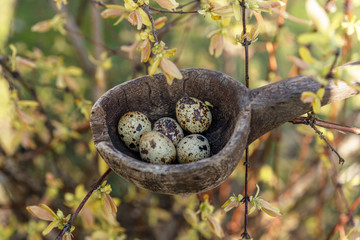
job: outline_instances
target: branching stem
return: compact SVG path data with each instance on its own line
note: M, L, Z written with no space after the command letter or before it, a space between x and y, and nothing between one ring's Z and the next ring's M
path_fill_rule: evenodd
M338 124L325 121L315 118L313 118L313 124L318 126L330 129L334 129L341 132L347 132L356 134L360 135L360 128L352 127ZM306 117L297 117L288 122L290 122L294 124L304 124L308 125L308 118Z
M325 141L328 146L337 156L339 160L339 164L344 164L345 161L339 154L335 149L329 142L325 137L321 131L314 125L316 125L316 121L317 119L312 115L314 114L308 114L308 117L304 119L304 120L303 124L311 126L314 130L319 136L321 139Z
M60 240L65 233L65 232L70 231L72 224L75 219L78 215L85 204L92 194L101 184L104 180L110 173L112 170L109 168L98 180L91 188L90 190L81 202L77 208L75 212L71 217L71 218L56 238L56 240Z
M244 164L245 168L245 195L242 201L243 201L245 206L244 217L244 231L241 235L243 239L251 239L251 237L248 233L247 231L248 219L248 207L249 203L248 190L248 180L249 162L248 149L248 145L245 150L245 160ZM252 43L246 37L241 44L244 46L245 52L245 84L248 89L249 87L249 61L248 46ZM246 12L245 0L239 1L240 5L242 10L242 16L243 34L245 35L247 31L246 28L246 17L245 10Z
M159 41L157 36L157 32L156 32L154 20L149 10L150 9L149 5L144 5L144 7L142 7L144 11L145 11L149 18L151 23L152 29L152 33L154 37L156 43L160 42Z

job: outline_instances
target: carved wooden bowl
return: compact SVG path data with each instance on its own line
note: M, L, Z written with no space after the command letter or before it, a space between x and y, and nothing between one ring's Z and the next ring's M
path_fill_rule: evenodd
M239 162L245 147L261 135L285 122L310 110L310 104L305 104L300 101L300 96L303 91L311 91L316 92L320 85L310 77L299 77L290 79L255 90L249 90L243 85L226 74L206 69L182 69L183 80L174 80L172 85L168 85L164 74L157 74L153 77L145 76L116 86L105 93L93 106L91 117L91 125L95 147L111 169L119 175L138 186L156 192L170 194L189 194L202 192L217 187L231 174ZM120 139L117 130L117 124L122 115L130 111L139 111L147 115L152 123L162 117L170 117L175 118L175 107L177 100L185 96L191 96L210 103L214 106L211 110L213 118L212 126L203 134L208 138L211 148L211 157L194 162L185 164L157 165L142 161L139 154L128 149ZM323 101L323 105L332 101L331 94L334 87L328 87Z

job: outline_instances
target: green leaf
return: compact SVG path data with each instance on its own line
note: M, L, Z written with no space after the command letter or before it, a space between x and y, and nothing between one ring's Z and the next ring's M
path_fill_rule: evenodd
M9 47L10 48L12 52L10 60L11 67L12 71L15 71L16 69L16 59L17 51L16 47L12 44L10 44Z
M51 230L59 225L60 221L61 220L57 220L52 222L43 230L42 235L44 235L44 236L48 234Z
M299 50L299 54L302 60L304 60L306 63L311 64L312 64L317 61L312 57L310 52L308 48L304 47L300 47Z
M322 45L324 44L328 44L329 40L327 36L321 33L317 32L313 32L311 33L305 33L300 35L297 39L298 43L302 45L314 44L318 44Z
M256 207L254 206L252 206L248 213L249 216L251 214L255 211Z
M198 223L199 222L198 218L196 214L193 210L187 208L183 211L183 215L186 221L193 227L195 227Z
M321 101L324 95L325 91L325 89L324 88L320 88L317 92L316 94Z
M317 98L313 101L312 105L313 111L315 114L316 114L320 112L321 104L320 100Z
M254 198L257 198L259 194L260 190L260 188L258 184L256 184L257 191Z

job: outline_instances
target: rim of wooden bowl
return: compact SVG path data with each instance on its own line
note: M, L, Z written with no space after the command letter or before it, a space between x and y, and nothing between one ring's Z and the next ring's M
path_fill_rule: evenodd
M147 189L155 192L167 194L192 194L206 191L214 188L218 186L229 177L241 159L243 151L246 147L250 126L250 113L248 101L248 90L239 82L227 75L223 73L206 69L181 69L184 80L179 80L175 79L174 81L183 81L188 78L193 77L197 78L201 75L207 74L217 80L211 81L219 81L223 84L227 84L231 87L235 94L239 94L234 99L243 99L234 103L240 109L230 138L221 150L212 156L195 162L184 164L157 165L144 162L121 151L115 147L109 134L106 117L111 112L105 112L104 107L111 99L111 92L119 90L127 85L151 80L149 76L144 76L118 85L106 92L93 106L91 117L91 125L95 146L102 157L113 171L125 179L139 187ZM167 84L164 74L156 74L152 79Z

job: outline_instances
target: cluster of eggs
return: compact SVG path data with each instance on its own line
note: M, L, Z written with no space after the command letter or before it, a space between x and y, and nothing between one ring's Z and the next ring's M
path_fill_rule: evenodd
M212 120L211 112L208 106L200 100L192 97L183 97L176 103L176 115L177 121L169 117L164 117L157 120L151 129L151 123L145 114L137 111L129 112L123 115L119 121L118 126L118 132L121 139L130 150L139 152L142 160L154 164L167 164L174 163L176 160L180 163L187 163L196 161L210 156L210 146L208 140L201 134L210 127ZM185 136L183 129L190 134Z

